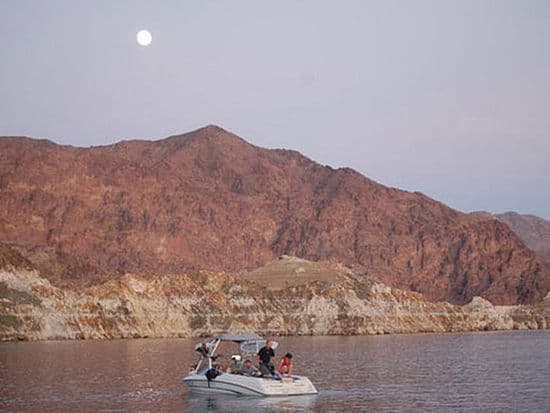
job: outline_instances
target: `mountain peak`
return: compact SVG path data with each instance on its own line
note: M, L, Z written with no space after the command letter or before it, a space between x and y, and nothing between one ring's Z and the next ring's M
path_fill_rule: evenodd
M217 125L213 124L209 124L196 130L197 131L203 131L210 134L217 133L230 133L225 129Z
M184 146L195 145L199 146L208 145L213 145L234 146L245 145L254 146L249 143L235 134L216 125L210 124L190 132L183 134L171 136L165 139L162 139L158 142L175 143L178 148Z

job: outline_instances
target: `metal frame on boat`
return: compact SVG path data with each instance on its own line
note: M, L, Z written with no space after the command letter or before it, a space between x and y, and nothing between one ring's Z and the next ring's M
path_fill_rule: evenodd
M241 396L287 396L316 394L317 390L307 377L295 375L281 376L249 376L224 372L219 370L215 364L216 357L216 351L222 342L231 342L238 345L240 356L255 357L260 349L265 345L266 340L255 334L224 334L200 342L195 346L195 350L201 353L200 358L196 366L183 380L192 392L200 392L214 394L227 394ZM203 354L200 349L205 342L207 355ZM277 347L278 343L272 341L273 348Z

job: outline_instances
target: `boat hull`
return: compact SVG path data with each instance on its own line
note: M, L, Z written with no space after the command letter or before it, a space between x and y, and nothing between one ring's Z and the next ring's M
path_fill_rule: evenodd
M183 378L190 391L211 394L223 394L239 396L258 396L262 397L271 396L283 396L306 395L317 394L316 388L307 377L299 376L286 377L280 380L253 377L224 373L209 381L204 374L199 374L193 373Z

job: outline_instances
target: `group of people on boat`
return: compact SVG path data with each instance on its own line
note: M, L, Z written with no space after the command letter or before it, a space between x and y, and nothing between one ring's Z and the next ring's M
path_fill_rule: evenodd
M275 358L275 353L271 345L271 341L267 340L265 346L260 349L258 353L259 368L262 376L270 376L291 375L292 373L293 365L292 354L287 352L281 359L276 370L272 360Z
M280 379L285 376L291 376L293 368L293 357L291 353L286 353L280 360L276 370L273 361L275 357L275 353L270 340L267 340L265 344L259 351L257 355L258 359L258 367L254 366L251 360L247 358L243 363L240 355L234 356L232 358L231 364L225 368L219 364L215 363L216 368L227 373L244 375L247 376ZM197 350L201 355L206 358L210 357L214 363L217 357L211 356L208 347L204 341Z

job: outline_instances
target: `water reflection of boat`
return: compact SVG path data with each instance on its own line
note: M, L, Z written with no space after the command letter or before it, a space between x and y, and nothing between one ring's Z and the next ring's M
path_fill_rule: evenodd
M186 410L197 412L224 412L255 413L260 411L265 413L300 412L307 412L316 411L316 405L320 399L315 395L310 395L270 397L255 397L251 396L231 397L222 395L208 394L192 394L184 399L184 405Z
M229 373L221 370L216 365L216 351L221 342L228 342L237 344L239 351L238 357L233 358L243 363L246 357L255 357L259 350L265 345L266 341L256 334L224 334L204 341L198 344L194 349L200 353L200 360L194 368L183 380L192 392L200 392L214 394L228 394L240 396L288 396L317 394L317 390L308 378L304 376L292 375L288 376L266 375L258 376ZM274 349L278 343L272 342Z

